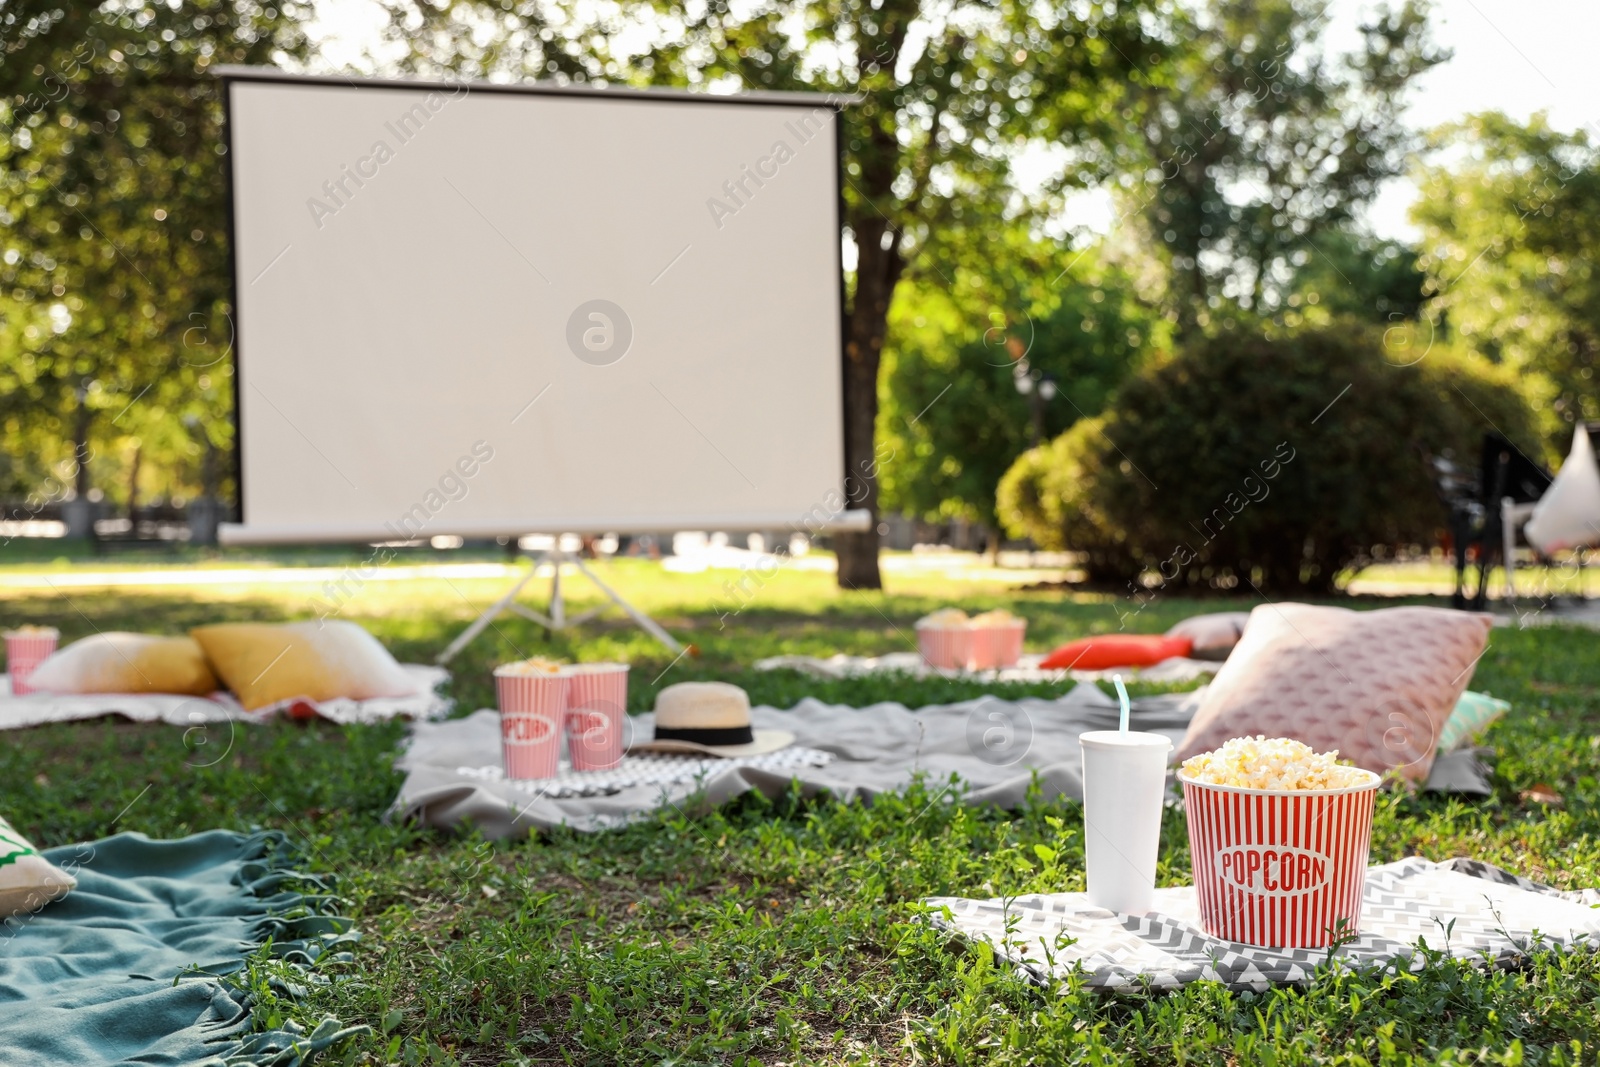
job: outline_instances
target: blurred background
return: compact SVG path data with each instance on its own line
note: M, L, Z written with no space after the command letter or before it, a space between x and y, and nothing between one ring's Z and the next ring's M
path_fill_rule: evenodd
M1280 0L1083 2L1067 14L1022 5L757 1L723 6L508 0L104 3L0 2L0 554L19 562L127 553L216 560L215 525L235 515L232 342L219 64L271 64L294 70L644 85L855 92L864 99L845 113L847 332L870 349L872 390L856 388L846 402L876 420L875 534L850 550L907 554L886 570L925 568L942 553L971 553L959 566L1034 568L1028 577L1119 588L1154 573L1195 591L1331 592L1361 581L1448 588L1449 471L1476 472L1486 433L1549 468L1565 454L1575 423L1600 417L1594 374L1600 299L1590 246L1600 232L1600 174L1588 112L1600 75L1582 50L1600 16L1578 2L1369 4ZM587 554L678 558L680 567L750 567L775 554L829 569L833 541L768 529L589 539L574 546ZM520 546L440 537L406 548L418 556L499 560ZM351 552L306 549L250 556L327 561Z

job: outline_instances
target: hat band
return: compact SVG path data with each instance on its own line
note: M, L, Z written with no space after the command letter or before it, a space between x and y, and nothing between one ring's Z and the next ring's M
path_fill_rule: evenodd
M747 724L739 727L715 728L685 728L656 726L654 734L655 740L675 740L710 746L724 746L750 744L755 740L751 727Z

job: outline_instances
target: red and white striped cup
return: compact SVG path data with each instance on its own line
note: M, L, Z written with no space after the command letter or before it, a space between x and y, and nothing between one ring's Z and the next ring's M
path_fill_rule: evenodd
M1006 668L1015 666L1021 656L1026 625L1026 620L1018 620L1013 623L995 626L974 626L970 628L968 642L967 667L971 670L982 670Z
M1184 796L1194 876L1203 929L1214 937L1259 947L1323 948L1358 932L1379 775L1363 770L1364 784L1337 790L1275 791L1215 785L1193 781L1179 773Z
M4 632L3 636L6 648L7 666L13 695L25 695L36 691L27 681L37 666L56 650L60 632L53 628L36 628L26 630Z
M951 625L917 625L916 630L920 652L924 662L930 667L941 669L959 669L967 666L971 630L964 624Z
M553 777L558 773L561 736L566 710L568 679L564 673L546 673L528 674L504 673L506 668L497 668L494 673L502 728L502 744L505 775L511 779L540 779Z
M581 771L608 770L620 764L624 749L629 665L621 663L587 663L564 668L568 681L566 721L569 753L573 769Z

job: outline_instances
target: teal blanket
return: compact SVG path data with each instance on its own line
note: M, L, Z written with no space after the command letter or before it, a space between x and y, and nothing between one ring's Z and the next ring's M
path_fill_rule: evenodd
M143 1067L293 1067L355 1032L328 1020L309 1032L292 1024L269 1030L258 1025L247 983L231 979L270 941L269 954L290 964L301 981L316 980L310 966L350 942L349 921L328 913L333 903L318 880L287 869L288 853L282 834L215 831L171 841L154 841L134 832L42 853L48 860L77 876L78 888L37 912L11 917L0 928L0 1062L7 1067L109 1067L127 1064Z

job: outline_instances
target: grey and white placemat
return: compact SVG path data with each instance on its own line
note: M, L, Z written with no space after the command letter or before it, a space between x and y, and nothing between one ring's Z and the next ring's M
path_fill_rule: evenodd
M247 712L230 693L220 692L204 697L169 694L68 694L34 693L21 696L12 695L9 676L0 674L0 730L116 715L137 722L160 722L184 728L228 721L265 722L289 711L294 705L304 704L317 716L339 724L370 724L400 718L422 720L439 718L451 711L452 701L436 692L449 678L449 671L432 665L402 664L402 668L416 684L416 692L409 696L360 700L338 698L316 702L292 700Z
M1200 980L1219 981L1234 989L1262 990L1273 984L1305 983L1319 965L1335 960L1347 966L1376 966L1399 960L1413 970L1425 963L1416 948L1419 942L1455 957L1505 964L1540 946L1593 948L1600 944L1600 890L1559 891L1476 860L1461 858L1441 863L1414 858L1368 868L1358 937L1331 956L1327 949L1268 949L1221 941L1202 932L1194 887L1157 889L1155 909L1144 915L1117 914L1091 905L1083 892L994 899L930 898L928 922L993 947L996 954L1042 985L1061 979L1081 966L1087 987L1113 991L1139 988L1172 989Z
M476 767L459 766L456 772L460 777L504 784L506 788L529 797L542 796L558 799L610 796L641 787L662 787L697 782L730 769L750 768L771 772L793 772L805 768L824 767L834 759L833 754L815 749L794 746L789 748L755 756L715 758L656 752L642 752L625 755L618 767L602 771L579 771L563 758L558 774L553 778L536 780L507 780L501 761Z
M1114 670L1066 670L1041 668L1039 664L1047 656L1038 653L1022 655L1015 667L978 671L934 668L926 664L919 653L907 651L872 657L837 654L831 657L781 655L757 660L753 666L759 670L792 669L818 677L847 678L880 673L908 674L917 677L967 678L985 681L1014 682L1060 681L1065 680L1094 681L1121 674L1128 680L1177 683L1215 675L1222 662L1181 658L1172 658L1146 668L1121 668Z

